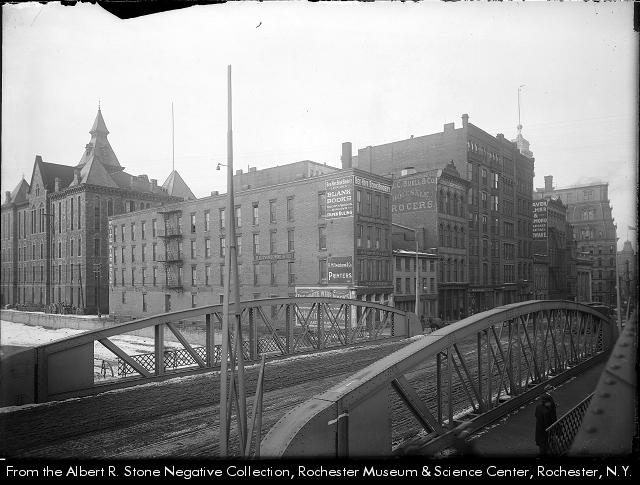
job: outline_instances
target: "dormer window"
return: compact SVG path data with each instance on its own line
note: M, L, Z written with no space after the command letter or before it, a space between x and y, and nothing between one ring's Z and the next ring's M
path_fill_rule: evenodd
M40 189L39 185L36 185L36 196L39 196L40 194Z

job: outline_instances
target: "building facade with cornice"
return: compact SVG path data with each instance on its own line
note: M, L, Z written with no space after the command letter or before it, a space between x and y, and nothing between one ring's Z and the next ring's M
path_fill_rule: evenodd
M446 123L441 132L359 149L353 160L353 167L379 174L392 174L396 177L409 168L419 171L445 168L451 160L457 171L469 184L463 201L462 220L466 221L465 238L468 243L468 257L463 266L469 268L464 277L468 280L468 299L462 303L466 315L504 304L532 299L533 292L532 213L531 209L534 171L534 160L528 147L523 154L517 144L506 139L502 133L493 136L469 122L469 116L465 114L462 118L462 126L457 128L454 123ZM439 283L446 283L443 279L447 273L439 274Z
M87 313L107 313L109 306L108 276L108 217L116 214L146 209L189 198L195 198L177 172L173 171L165 183L169 188L160 186L146 175L132 175L124 171L107 138L108 132L100 108L90 131L91 137L78 164L72 166L44 162L41 156L36 156L29 184L23 178L12 192L7 192L2 207L2 281L0 297L3 305L11 305L27 309Z
M616 249L617 243L616 228L608 195L608 183L595 183L562 188L553 188L553 176L545 176L545 188L537 188L533 195L536 200L552 197L560 198L567 207L567 220L573 228L573 237L577 242L577 252L587 254L592 263L591 275L592 293L592 301L599 302L612 306L617 305L616 284Z

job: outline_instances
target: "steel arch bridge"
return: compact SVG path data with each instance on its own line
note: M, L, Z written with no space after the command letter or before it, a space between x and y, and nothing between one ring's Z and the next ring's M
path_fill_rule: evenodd
M380 456L409 452L430 453L452 443L454 429L465 421L470 432L480 428L532 399L544 390L544 385L557 383L604 359L615 341L617 332L613 320L591 307L570 301L528 301L499 307L467 318L430 334L365 368L323 394L318 395L290 411L273 426L261 444L261 456L310 456L317 457Z
M166 378L220 368L222 305L211 305L148 317L67 338L10 355L2 361L0 405L16 405L44 402L83 396ZM253 300L239 303L243 331L243 347L245 360L257 360L263 355L274 356L308 352L386 338L407 337L421 333L420 323L414 315L388 306L366 301L335 298L298 297ZM142 333L153 338L154 352L130 355L115 342L113 338ZM105 373L96 372L95 350L98 345L106 347L114 357L113 365L109 364L113 379L105 379ZM203 344L195 345L190 337L194 329L199 330ZM165 334L170 332L178 346L168 346ZM102 371L106 370L103 360Z

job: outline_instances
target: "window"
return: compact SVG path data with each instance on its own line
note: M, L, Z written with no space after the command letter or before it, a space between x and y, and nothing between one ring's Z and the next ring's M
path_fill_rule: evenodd
M259 266L256 262L256 264L253 264L253 282L254 286L258 286L259 284Z
M125 268L121 269L121 276L122 286L125 286Z
M122 247L121 250L121 261L124 265L125 259L125 247Z
M146 283L146 270L145 268L141 268L141 281L143 287Z
M94 242L94 256L99 257L100 255L100 239L95 239Z
M131 261L132 263L135 262L135 246L132 246L131 249Z
M196 294L192 293L191 296L191 307L194 308L196 307Z
M204 213L204 231L209 231L210 225L210 211L208 210L207 209Z
M191 213L190 216L190 231L192 234L196 232L196 215L195 213Z
M238 257L242 256L242 235L237 235L236 238L236 254Z
M482 184L485 185L487 185L487 170L484 168L482 168L481 171Z
M292 253L295 249L294 240L294 235L295 233L293 229L288 229L287 234L288 238L287 251Z
M146 244L142 244L141 247L141 261L144 262L146 261Z
M277 263L273 262L270 265L270 275L271 285L275 285L277 284L277 280L276 275L277 275L276 271L277 267Z
M274 231L270 231L270 254L272 254L276 253L276 232Z
M210 238L206 238L205 241L205 258L210 258L211 256L211 242Z
M157 268L155 267L154 266L152 270L153 280L153 286L156 286L157 284Z
M259 234L253 234L252 237L253 250L254 260L260 253Z
M223 236L224 237L220 237L220 254L219 252L220 257L225 257L226 251L226 238Z
M141 239L144 240L145 240L146 236L146 221L141 221Z
M361 212L362 214L362 192L361 190L357 190L356 193L356 213L360 214Z
M196 267L194 264L191 268L191 286L196 286L196 273L197 275Z
M177 255L178 259L180 259L182 258L183 250L183 245L181 241L178 241L177 246L178 253Z
M294 198L292 197L287 197L287 220L289 221L293 221L294 219Z
M380 217L380 206L381 196L377 193L374 198L373 216Z
M396 278L396 292L398 293L402 293L402 279L400 278Z
M156 219L153 219L152 222L152 236L154 239L157 235L157 223Z
M206 265L205 268L205 284L206 286L210 286L211 278L211 265Z
M365 213L367 214L371 214L372 202L372 197L371 193L367 191L366 193L365 191Z
M236 228L240 228L242 224L241 213L241 208L240 206L236 206L235 209L235 220Z
M134 241L135 239L135 224L133 221L130 225L130 237L131 241Z
M409 294L413 293L412 288L411 282L411 278L405 278L405 293Z
M255 201L252 205L252 224L254 225L258 225L259 223L259 203Z
M74 230L74 200L72 197L70 200L70 214L71 230Z
M364 228L361 224L357 226L356 239L356 244L358 248L362 247Z
M121 242L124 242L125 240L125 226L123 223L121 226Z
M276 221L276 201L274 200L270 200L269 203L270 219L270 223L275 223Z
M487 216L482 215L482 231L486 233L487 231Z
M326 250L327 246L326 245L326 227L322 226L321 225L318 229L319 239L319 249L322 250Z
M319 277L320 283L327 283L327 260L325 259L320 259L319 262Z
M195 259L196 257L196 242L195 240L191 240L190 243L190 255L191 259Z
M98 231L99 229L100 231L100 200L97 196L95 199L94 212L94 230ZM78 224L78 228L80 228L80 203L78 203L78 218L79 216Z
M135 272L133 267L131 270L131 286L135 287Z
M113 202L110 198L107 202L107 214L108 216L112 216L113 214Z
M116 264L117 264L118 259L117 256L117 252L114 247L113 250L113 263Z
M182 234L182 225L181 220L182 222L182 218L181 216L177 216L176 221L177 228L177 232L178 234Z
M498 189L499 174L497 173L492 173L492 188L497 189Z
M74 241L75 240L71 239L70 244L70 254L73 258L74 254Z
M295 285L295 269L294 262L288 262L288 285L291 286Z
M142 310L143 312L147 312L147 297L146 293L142 293Z
M226 209L222 208L220 209L219 210L219 226L221 230L224 230L226 226L225 217L225 210Z
M319 192L318 195L318 199L319 217L324 217L326 214L326 193L324 192Z
M157 243L153 243L152 246L152 261L157 261Z
M485 192L481 192L481 197L482 207L483 209L487 209L488 208L487 199L488 201L487 193Z

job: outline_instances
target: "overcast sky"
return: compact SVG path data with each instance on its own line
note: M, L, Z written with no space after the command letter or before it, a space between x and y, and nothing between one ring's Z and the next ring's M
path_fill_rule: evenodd
M48 162L76 165L80 159L100 100L112 147L129 174L146 174L162 183L171 171L171 101L175 110L175 166L198 198L225 187L225 171L214 172L216 161L226 162L226 68L233 65L234 168L265 167L307 159L339 166L342 141L352 141L355 153L359 148L440 131L447 121L460 126L462 113L468 113L471 122L488 132L514 138L518 121L517 89L522 84L521 120L535 158L535 186L542 187L544 175L552 175L558 187L599 180L607 181L621 248L629 225L636 226L638 36L632 29L632 2L496 3L352 3L330 4L241 2L214 6L200 6L123 21L92 4L65 7L55 4L3 5L2 108L2 191L13 189L23 174L29 182L36 153Z

